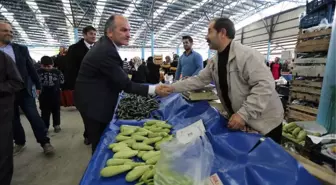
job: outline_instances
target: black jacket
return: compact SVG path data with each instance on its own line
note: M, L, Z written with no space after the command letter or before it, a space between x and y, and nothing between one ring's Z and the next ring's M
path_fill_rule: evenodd
M146 96L148 93L148 86L135 83L131 81L123 69L123 61L120 57L112 41L104 35L87 54L84 58L78 74L74 93L76 106L79 111L86 116L97 121L107 123L112 120L116 106L118 102L120 92L124 91L127 93L132 93Z
M132 78L131 80L136 83L146 83L147 81L147 77L149 73L149 72L146 65L144 64L143 64L139 66L137 71L133 71L132 74Z
M80 68L82 61L84 57L87 53L89 50L85 44L84 41L84 39L81 39L81 40L74 44L69 47L66 57L66 62L65 71L63 71L65 79L65 83L63 89L69 90L73 90L75 85L76 79L78 75L78 72Z
M152 62L154 61L148 61L147 63L147 67L149 71L149 73L147 77L147 82L151 84L156 84L160 82L160 65L157 65Z
M65 60L67 60L67 56L65 55L57 54L59 55L56 55L52 57L54 64L54 68L56 68L62 72L63 74L65 73L67 61Z
M0 51L0 108L0 124L9 122L10 123L11 123L14 110L14 105L15 93L19 91L24 88L24 84L22 79L16 67L14 62L11 58L11 57L4 53L5 52Z
M27 90L30 95L32 95L32 89L33 85L35 85L37 90L41 90L41 86L38 75L34 66L32 58L31 58L27 47L19 44L12 43L13 50L15 55L15 61L17 68L20 73L22 80L23 80L25 89Z

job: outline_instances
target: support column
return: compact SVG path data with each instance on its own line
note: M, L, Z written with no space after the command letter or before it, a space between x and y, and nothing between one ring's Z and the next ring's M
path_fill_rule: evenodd
M151 54L153 58L154 56L154 31L151 31Z
M145 50L144 46L142 46L141 51L141 58L145 60Z
M271 53L270 49L271 45L271 41L269 39L268 44L267 58L266 56L267 62L269 62L270 54Z
M327 129L328 133L335 133L336 115L336 61L336 56L335 52L332 52L336 46L336 21L333 21L333 26L331 38L329 46L329 50L325 70L323 81L322 90L320 100L317 117L317 123L323 126ZM336 13L334 16L334 20L336 19Z
M179 55L180 53L180 51L179 44L176 49L176 54Z
M74 28L74 36L75 44L78 40L78 28Z
M269 29L267 29L268 24L264 21L265 27L268 32L269 36L268 42L268 46L267 59L266 57L267 61L268 62L269 62L271 51L270 49L271 45L272 38L273 34L274 26L275 28L274 23L274 16L272 16L271 19L270 26L269 24Z
M244 40L244 26L241 30L241 44L243 44Z

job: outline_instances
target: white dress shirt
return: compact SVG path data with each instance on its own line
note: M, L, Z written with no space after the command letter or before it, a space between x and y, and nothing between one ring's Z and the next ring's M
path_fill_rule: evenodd
M89 50L93 47L94 44L90 44L84 40L84 42L86 46Z

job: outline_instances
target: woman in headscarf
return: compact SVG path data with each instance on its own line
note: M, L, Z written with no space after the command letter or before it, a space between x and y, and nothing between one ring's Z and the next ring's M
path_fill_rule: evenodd
M160 82L160 68L161 66L154 63L153 58L154 57L149 57L147 60L147 67L149 71L149 74L147 78L147 82L151 84L156 84Z
M132 76L131 80L134 82L139 83L145 83L147 82L148 70L145 64L143 64L142 60L138 57L134 57L132 60L133 67L132 70Z

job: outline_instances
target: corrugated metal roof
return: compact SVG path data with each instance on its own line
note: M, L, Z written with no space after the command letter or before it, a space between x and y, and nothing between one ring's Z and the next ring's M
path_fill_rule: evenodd
M180 44L180 39L182 35L191 35L199 46L204 45L207 24L212 18L222 16L227 16L236 22L244 19L259 11L283 1L279 0L241 0L237 1L229 0L0 0L0 19L10 22L14 28L15 42L33 46L50 46L69 45L74 42L74 27L78 28L79 36L81 38L81 30L86 26L93 25L97 28L99 36L103 35L104 24L107 18L112 14L123 14L128 17L132 30L131 32L132 36L129 47L133 47L150 46L151 31L154 31L155 41L155 47L175 47Z

